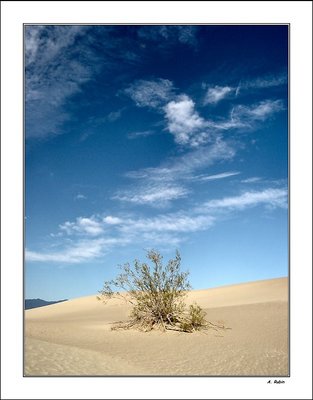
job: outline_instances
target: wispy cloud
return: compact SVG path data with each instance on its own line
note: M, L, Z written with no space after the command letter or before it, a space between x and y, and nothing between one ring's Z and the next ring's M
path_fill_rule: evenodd
M109 123L113 123L120 119L124 110L124 108L122 108L115 111L113 111L103 116L92 116L88 118L85 124L85 126L83 126L84 132L81 134L80 139L81 142L85 141L87 138L99 132L99 130L103 129L106 124Z
M152 130L146 130L144 131L137 131L129 133L127 137L130 139L134 139L140 137L145 137L153 135L155 132Z
M228 116L214 119L203 118L196 109L195 102L186 94L175 95L173 83L167 80L161 79L152 81L137 81L125 90L138 107L148 107L164 113L166 126L166 130L172 134L176 143L182 146L193 148L205 145L214 140L216 136L230 130L251 130L256 129L259 123L264 121L278 112L284 110L284 106L282 101L278 99L274 100L267 99L251 105L239 105L233 106ZM215 104L231 93L237 91L236 89L228 86L216 86L208 89L205 104Z
M34 25L34 26L25 26L25 62L26 66L36 63L44 59L45 62L55 59L62 51L72 45L78 35L84 33L80 26L75 25L67 26L46 26Z
M209 146L197 148L182 155L171 158L157 167L151 168L145 168L140 170L128 172L126 176L135 182L131 187L115 194L113 198L122 201L130 202L135 205L145 204L157 208L169 206L171 202L188 196L192 193L193 189L190 184L198 181L206 175L196 176L195 173L206 169L218 161L219 162L232 159L236 152L231 144L219 139L213 144ZM225 174L215 179L226 177ZM230 176L236 173L226 173Z
M162 213L153 217L143 217L136 215L119 216L109 215L94 215L89 218L78 217L75 222L66 222L60 225L60 231L53 237L60 241L59 233L66 231L70 239L69 244L62 246L58 244L59 250L38 252L26 249L26 260L36 262L82 263L102 257L117 246L122 246L128 244L152 246L156 244L164 246L176 245L189 239L193 233L210 229L219 222L221 211L224 219L227 214L242 212L247 208L263 206L271 210L278 208L287 209L287 189L268 188L261 191L248 191L236 196L209 200L189 209L171 213ZM93 239L94 231L95 227L99 237ZM77 236L78 231L82 236Z
M237 105L232 108L228 118L221 119L218 121L212 122L211 125L216 131L221 132L231 130L248 131L254 130L258 128L259 124L267 119L273 117L277 113L285 109L283 102L280 100L263 100L263 101L250 105Z
M121 116L122 112L122 110L119 110L111 112L107 115L107 120L110 122L114 122L118 120Z
M133 179L141 179L149 181L164 182L175 182L182 180L193 178L195 172L207 168L215 163L232 159L236 153L236 149L231 142L217 138L213 144L190 150L181 155L169 159L161 164L160 166L147 168L135 171L130 171L126 176Z
M106 224L111 225L118 225L124 222L123 221L121 218L108 215L109 216L105 216L102 221Z
M98 67L96 63L92 63L95 58L88 46L82 46L83 50L78 54L74 43L88 33L88 27L76 26L25 26L25 63L26 67L25 76L26 112L26 138L42 138L59 134L61 126L70 116L61 108L69 98L80 91L82 85L90 80ZM85 62L87 57L90 62Z
M150 82L148 86L146 81L135 82L129 93L138 106L157 108L159 112L163 110L166 123L166 128L173 136L176 143L189 151L178 157L171 159L157 167L143 169L136 171L130 171L126 176L133 179L141 180L141 183L134 185L129 189L116 193L113 198L118 200L135 204L146 204L156 207L168 206L174 200L185 197L193 191L188 186L191 181L210 181L230 177L238 174L238 172L229 172L213 175L204 175L200 178L195 178L195 172L200 171L215 163L233 158L240 144L224 139L226 131L250 132L257 129L261 123L284 109L283 101L279 100L264 100L254 104L246 105L234 105L227 116L210 119L202 117L196 109L196 103L186 94L176 95L172 92L173 84L166 83L165 88L163 80ZM215 103L236 90L229 86L214 86L208 89L208 102ZM150 89L156 85L156 91ZM170 94L166 91L170 87ZM161 106L165 101L166 105Z
M251 79L241 79L237 85L224 85L224 86L208 84L204 82L202 84L202 88L207 90L204 100L204 105L209 104L215 104L224 99L234 94L236 98L241 94L246 94L254 90L259 90L268 89L280 86L286 85L288 82L288 77L286 73L275 74L258 77Z
M204 104L216 104L226 97L230 94L234 92L235 90L234 88L227 86L221 87L223 86L216 86L208 89L204 100Z
M209 127L215 126L211 121L205 121L198 113L195 109L195 102L188 96L184 94L176 96L174 92L174 87L171 81L161 79L151 81L137 81L125 90L125 93L129 95L138 107L147 107L152 108L164 113L165 121L166 119L167 129L174 137L175 142L181 145L186 145L194 147L207 143L210 137Z
M236 97L243 93L243 94L247 94L252 90L259 90L272 88L282 86L288 84L288 77L286 73L281 73L274 75L269 75L252 79L241 80L236 88L235 95Z
M74 199L77 200L84 200L88 198L84 195L80 193L76 195Z
M259 121L263 121L273 114L283 110L284 108L283 102L280 100L265 100L250 106L239 105L234 107L232 111L232 119L236 121L240 121L242 123L246 126L250 126L252 122L253 123Z
M157 109L164 106L174 95L174 87L172 82L166 79L159 78L154 80L140 80L136 81L123 91L136 103L137 107L149 107Z
M269 75L249 80L243 81L241 82L240 86L247 89L251 88L260 89L274 87L283 85L287 84L288 80L287 74L285 73L280 73L282 74L274 75Z
M102 257L114 248L122 246L130 243L137 244L169 246L178 244L186 238L179 235L207 229L213 224L214 218L209 216L197 216L193 218L182 213L174 213L176 214L163 215L153 218L121 218L113 216L107 216L101 219L100 216L97 222L105 227L111 227L111 237L102 237L95 239L84 238L77 241L72 240L70 244L53 251L33 251L26 249L25 256L26 260L32 262L47 262L69 264L83 263ZM58 237L57 233L54 237Z
M72 263L74 264L87 262L103 256L115 246L126 242L126 239L102 238L97 239L84 239L53 252L41 252L31 251L26 249L25 254L26 261L41 262L66 263Z
M240 174L240 172L225 172L223 173L211 175L204 175L196 176L192 179L196 180L201 181L206 181L217 180L226 178Z
M228 142L218 139L214 143L208 146L197 148L179 156L173 157L157 167L151 167L129 172L125 175L131 179L137 181L130 188L116 193L112 198L136 204L145 204L156 208L168 206L171 202L185 197L191 193L192 189L187 186L190 182L195 181L195 173L209 167L215 163L232 159L236 153L235 148ZM215 178L217 179L228 176L236 174L235 172L230 172Z
M261 181L263 179L260 177L252 177L250 178L246 178L248 179L241 180L241 183L253 183Z
M228 210L228 211L237 209L242 210L248 207L256 206L262 204L277 208L278 207L283 208L287 208L287 194L288 194L286 189L276 189L270 188L262 191L246 192L239 196L230 197L226 197L222 199L212 200L206 202L201 206L201 210Z
M103 229L100 223L95 220L97 219L93 216L90 218L80 217L74 222L70 222L68 221L61 225L60 226L61 231L65 232L68 235L79 234L83 234L93 236L97 236L103 233Z
M206 215L189 215L182 212L167 214L158 216L153 218L144 218L136 220L128 220L125 224L121 229L122 232L129 233L135 230L136 231L141 233L154 232L164 232L168 233L172 232L177 234L180 233L184 233L195 232L207 229L212 226L215 220L214 216Z
M144 204L156 207L156 208L163 207L167 206L171 201L188 196L189 190L184 187L180 186L176 184L162 183L151 183L148 185L143 185L135 187L130 190L126 191L116 194L113 198L121 201L133 203L139 205Z
M198 27L190 25L189 26L185 25L163 25L159 26L144 26L137 30L140 39L144 39L148 42L153 42L157 46L161 48L168 48L175 44L179 43L187 45L194 48L197 44L197 35Z
M64 123L70 119L72 115L67 105L72 98L82 92L85 85L97 77L100 71L109 74L115 72L122 66L136 64L138 56L131 50L137 46L134 40L124 39L122 47L119 36L119 30L110 26L101 27L72 25L62 26L58 25L40 26L30 26L25 26L25 82L26 112L26 138L44 139L64 133ZM120 118L121 110L110 112L106 117L106 121L113 122ZM87 129L83 139L93 134ZM101 28L101 43L99 34ZM125 52L125 46L130 50Z

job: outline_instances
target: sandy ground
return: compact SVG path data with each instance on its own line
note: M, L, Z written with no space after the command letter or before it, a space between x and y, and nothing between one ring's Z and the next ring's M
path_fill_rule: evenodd
M124 375L141 376L146 375L201 376L270 376L275 377L288 375L288 282L287 277L204 290L192 291L187 300L188 304L195 301L204 308L207 313L206 318L215 323L223 323L231 329L219 332L212 330L190 334L171 331L140 332L135 330L111 331L112 322L128 319L129 308L122 302L115 300L105 304L97 300L95 295L25 311L25 368L24 372L26 376L72 376L79 375L88 376L101 375L105 376Z

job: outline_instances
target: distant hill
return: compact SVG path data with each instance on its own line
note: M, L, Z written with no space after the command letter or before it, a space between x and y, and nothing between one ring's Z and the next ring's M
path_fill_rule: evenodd
M38 298L36 299L25 299L25 308L26 310L29 309L41 307L57 303L67 301L67 299L56 301L46 301Z

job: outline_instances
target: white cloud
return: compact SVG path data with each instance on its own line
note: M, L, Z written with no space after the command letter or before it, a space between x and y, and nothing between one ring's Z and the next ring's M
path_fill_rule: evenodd
M268 205L274 207L287 208L287 196L288 194L286 189L274 189L270 188L262 191L254 192L246 192L239 196L230 197L226 197L222 199L212 200L205 203L201 206L201 210L222 210L224 209L229 210L233 210L237 209L241 210L251 206L256 206L262 204Z
M198 27L190 25L163 25L159 26L143 26L137 31L139 38L147 41L154 42L153 46L157 46L161 48L166 48L170 47L178 42L193 47L197 46L197 38L196 36Z
M269 88L274 87L285 85L288 83L288 77L286 73L280 73L282 74L275 75L271 75L260 77L254 79L248 80L241 80L236 89L235 96L237 97L241 91L241 90L246 91L250 89L260 89L260 90Z
M226 178L240 174L240 172L225 172L223 173L211 175L201 175L194 178L195 180L204 181L217 180Z
M130 202L136 204L147 204L154 207L163 207L167 205L170 201L185 197L190 192L185 188L177 185L169 184L150 184L149 186L143 185L121 193L117 194L112 198L122 201Z
M173 134L176 142L181 145L192 147L202 146L213 140L219 133L233 129L256 129L258 123L263 121L280 111L284 110L284 106L282 100L265 100L253 105L238 105L233 107L228 118L221 118L215 121L202 118L195 109L195 103L186 95L181 95L167 104L164 108L168 131Z
M118 120L121 116L122 114L122 110L117 110L119 111L114 111L109 113L107 116L107 120L110 122L114 122Z
M48 62L55 59L55 57L60 55L60 53L73 44L77 36L82 33L81 27L76 25L68 26L40 26L30 25L25 27L25 62L27 66L36 62Z
M138 131L129 133L128 136L129 139L134 139L140 137L145 137L153 135L155 132L152 130L146 130L144 131Z
M152 168L147 168L135 171L131 171L126 174L127 177L138 181L128 190L116 193L113 198L118 200L131 202L135 204L145 204L157 207L163 207L169 205L170 202L180 198L186 197L191 191L185 185L196 178L194 175L196 171L200 171L210 166L214 163L232 159L236 152L235 148L225 141L218 139L211 145L197 148L177 157L173 157L159 166Z
M103 222L107 223L105 224L113 225L117 225L122 223L122 220L120 218L112 216L107 216L103 218Z
M107 224L111 226L110 237L101 236L95 239L89 239L86 231L85 233L87 237L77 240L71 239L69 244L58 250L37 252L26 249L25 257L27 261L40 262L81 263L89 261L103 256L117 246L125 245L131 243L146 243L150 245L156 243L165 245L176 244L185 239L178 234L185 234L207 229L213 225L214 221L214 217L207 215L202 215L192 216L182 212L172 214L160 215L153 218L122 218L114 216L109 216L96 220L100 224ZM60 226L66 225L72 227L77 223L67 223ZM67 233L74 236L75 232L72 230ZM83 218L77 218L78 221ZM53 236L55 239L58 235Z
M166 122L166 128L174 137L175 142L182 146L194 148L205 145L221 134L225 131L238 129L245 130L257 129L257 123L262 122L274 114L284 109L282 100L265 100L253 105L237 105L233 107L228 117L223 117L212 119L204 119L196 110L194 101L186 94L175 96L173 84L171 81L164 79L157 79L152 81L141 80L137 81L125 90L125 93L129 95L138 107L148 107L153 108L160 112L163 111ZM238 95L240 87L235 88L228 86L216 86L208 88L204 103L207 104L215 104L234 92ZM130 138L150 135L150 130L137 133L130 134Z
M79 193L80 194L78 194L75 196L75 200L84 200L88 198L84 195Z
M222 87L220 86L216 86L208 89L204 100L204 104L216 104L233 92L235 91L235 89L231 87L227 86Z
M231 111L228 119L212 122L212 127L219 131L226 131L231 129L248 130L255 129L258 127L258 123L262 122L274 115L276 113L284 110L284 106L282 100L265 100L258 103L249 106L243 105L237 105L233 107Z
M166 118L168 122L168 131L173 134L176 142L182 145L187 145L196 146L200 144L208 142L209 135L207 128L209 124L200 116L195 109L195 102L186 95L181 95L174 100L168 103L164 108Z
M89 26L25 26L25 80L26 138L42 138L60 134L62 124L70 118L69 114L63 111L63 105L70 97L80 91L82 85L90 80L99 67L95 60L95 56L83 39L89 36L83 34L89 32ZM81 53L75 53L75 40L80 40ZM85 57L89 58L90 62L86 63Z
M287 84L287 75L284 73L277 75L270 75L257 78L249 80L241 80L237 86L238 87L226 86L221 86L217 85L208 88L204 100L204 104L216 104L230 95L234 93L236 97L238 97L242 89L246 90L253 89L264 89L273 87L280 86ZM208 84L202 83L202 88L207 88Z
M166 232L183 233L194 232L203 230L207 229L212 226L215 220L214 216L206 215L190 215L183 213L175 213L171 214L163 215L153 218L147 218L135 220L130 220L122 227L122 231L127 232L133 231L142 232Z
M157 246L160 251L164 250L168 250L171 247L177 248L180 244L186 240L186 237L181 234L179 234L172 232L169 233L157 231L146 231L141 233L142 242L147 243L148 246L153 247Z
M43 262L76 263L81 263L89 261L102 256L108 251L112 249L112 246L119 245L126 243L126 239L102 238L91 240L81 240L76 243L70 245L58 251L52 252L37 252L31 251L26 249L25 253L25 257L26 261Z
M248 178L240 181L242 182L240 183L253 183L258 182L263 178L257 177L250 177L252 178Z
M70 222L68 221L61 225L60 224L60 229L63 231L68 235L77 234L86 234L92 236L97 236L103 233L103 228L99 222L95 220L95 219L94 215L90 218L80 217L76 219L76 222Z
M26 27L25 32L25 60L26 66L29 64L33 63L36 58L41 39L40 40L40 35L43 28L42 26L35 26L33 27Z
M192 46L194 46L198 43L197 42L196 36L197 28L196 26L190 26L192 25L187 26L181 25L182 26L177 26L178 32L178 39L181 43L188 44Z
M103 256L116 247L128 244L136 244L152 246L156 244L163 246L172 246L188 239L192 233L206 230L211 228L218 222L221 210L224 216L234 212L243 211L248 207L264 206L270 209L280 208L287 209L287 190L269 188L262 191L246 192L241 195L210 200L190 209L173 213L162 214L152 217L142 217L135 215L124 217L110 215L105 217L95 216L88 218L78 217L75 222L66 222L60 226L60 232L67 230L68 235L73 235L68 244L54 251L46 251L38 252L26 249L26 260L36 262L83 263ZM90 220L97 224L101 231L101 236L96 238L90 238L90 231L81 227L90 225ZM82 238L76 236L77 230L82 234ZM57 234L53 238L60 241Z
M25 26L25 80L26 138L47 138L64 133L63 124L71 118L71 113L65 105L71 97L81 92L84 85L94 79L101 70L105 73L115 72L117 66L135 63L137 55L130 51L125 51L125 47L120 45L120 40L111 34L118 27L111 27L107 26L101 30L101 44L97 29L91 26L68 25L66 26L56 25L46 26ZM121 109L110 113L105 117L108 122L113 122L121 117ZM87 130L81 139L85 139L93 133ZM101 45L102 52L95 49ZM134 41L130 40L132 48Z
M287 84L288 80L287 74L286 73L282 73L278 75L270 75L257 78L252 80L244 81L240 84L241 87L249 89L249 88L253 88L260 89L279 86Z
M160 79L153 80L139 80L135 82L127 88L124 92L135 102L138 107L147 107L156 108L163 107L174 95L174 88L172 82L166 79Z
M233 118L239 120L244 120L246 123L258 121L263 121L271 115L284 109L283 104L281 100L265 100L251 106L245 106L241 105L234 107L233 112Z
M147 187L150 182L174 182L183 181L194 178L194 173L199 170L206 168L218 162L232 159L235 156L236 152L235 148L228 142L218 138L213 144L190 150L184 154L170 159L157 167L152 167L130 172L125 176L134 179L146 180L146 182L142 187Z
M110 216L103 218L102 223L111 225L115 236L107 237L102 237L95 239L84 238L77 241L71 240L70 244L58 250L37 252L26 249L25 256L26 260L30 262L74 263L84 263L102 257L114 248L131 243L154 245L156 244L166 246L173 245L177 245L186 238L180 235L207 229L214 224L214 218L210 216L198 216L192 217L186 214L180 213L173 214L163 215L153 218L126 218L122 219L118 217ZM72 227L74 223L66 223ZM73 230L68 234L74 234Z

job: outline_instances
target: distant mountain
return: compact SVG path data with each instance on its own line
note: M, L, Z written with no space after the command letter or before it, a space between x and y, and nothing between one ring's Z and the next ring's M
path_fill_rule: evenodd
M25 299L25 308L26 310L29 309L46 306L49 305L61 302L67 301L67 299L56 301L46 301L38 298L36 299Z

